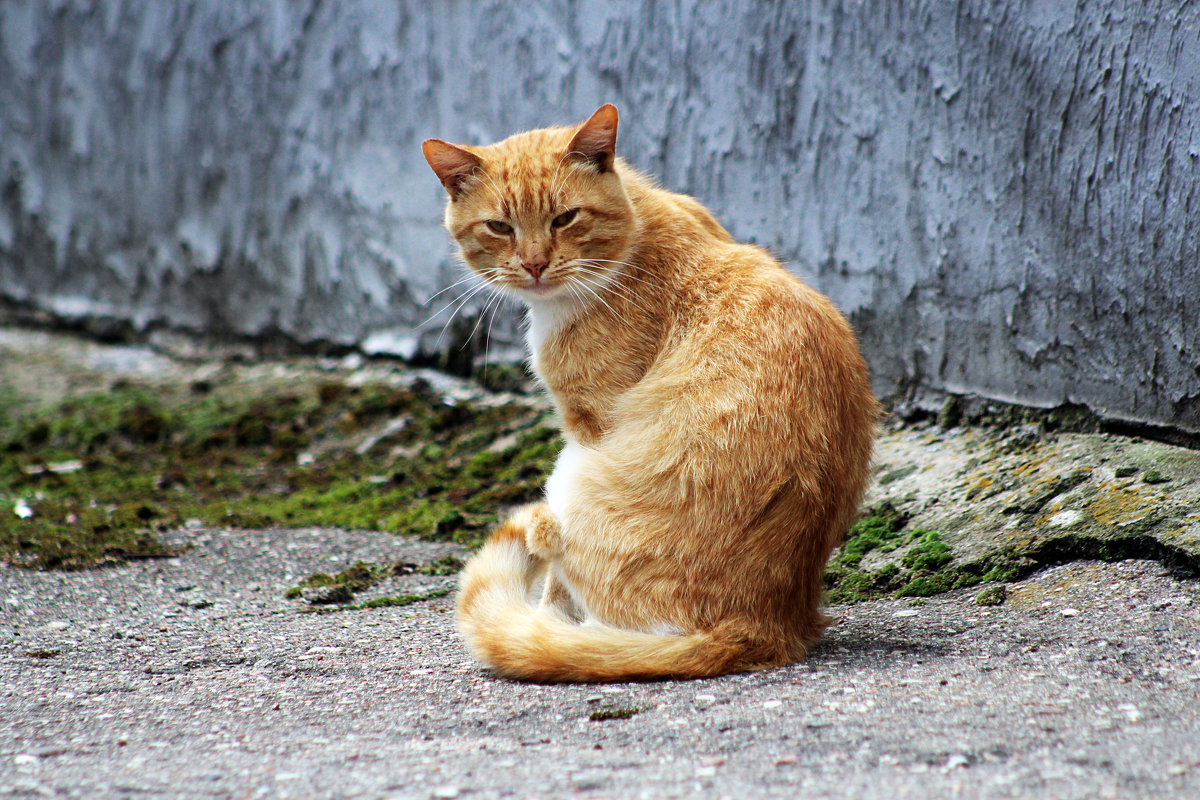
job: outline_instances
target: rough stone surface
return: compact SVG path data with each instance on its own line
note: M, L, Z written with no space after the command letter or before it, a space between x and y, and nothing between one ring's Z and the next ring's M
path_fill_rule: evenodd
M1194 741L1200 705L1200 626L1194 581L1178 581L1152 562L1072 563L1011 585L1007 603L982 609L962 590L917 604L892 599L832 608L836 622L805 664L708 681L588 686L529 685L499 680L473 665L453 631L448 597L403 607L316 614L281 593L310 570L337 570L357 559L425 560L440 552L435 547L384 535L316 529L299 531L194 530L178 534L195 548L179 558L82 573L35 573L0 567L0 796L352 798L757 798L807 796L838 798L1193 798L1200 794L1200 754ZM405 575L390 591L427 592L454 579Z
M413 353L421 341L431 348L444 319L425 303L457 275L438 221L441 198L416 145L427 135L481 143L529 126L578 119L605 100L624 110L622 148L632 161L709 204L739 238L760 242L839 303L858 325L880 394L969 393L1032 405L1085 404L1106 415L1200 431L1200 228L1193 224L1200 196L1200 6L1168 2L996 2L651 3L324 3L249 2L146 4L7 1L0 10L0 299L95 324L178 327L225 334L277 335ZM510 312L492 331L501 342L511 335Z
M1131 556L1156 557L1188 573L1200 573L1200 451L1155 442L1112 435L1045 431L1034 425L1018 426L1015 430L959 429L943 430L933 425L915 429L905 426L884 433L879 442L874 481L866 502L869 507L888 503L907 518L907 528L935 530L954 554L951 566L985 562L1007 553L1037 565L1088 557L1114 560ZM866 563L872 571L901 562L909 548L901 547L886 554L873 553Z

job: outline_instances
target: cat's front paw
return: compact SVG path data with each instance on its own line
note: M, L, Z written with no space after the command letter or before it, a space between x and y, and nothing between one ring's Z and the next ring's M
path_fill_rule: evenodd
M537 503L519 509L509 520L513 525L524 529L526 546L531 554L544 560L550 560L558 556L560 549L560 526L557 518L545 503Z

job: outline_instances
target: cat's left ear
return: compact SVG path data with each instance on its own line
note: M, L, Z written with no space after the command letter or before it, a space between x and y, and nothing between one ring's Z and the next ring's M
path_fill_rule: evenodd
M467 182L482 165L480 158L465 148L437 139L426 139L422 145L422 150L429 164L453 199L458 199L466 187Z
M601 172L611 171L613 167L618 121L618 113L616 107L611 104L604 104L588 120L581 124L568 146L568 152L580 155L598 167Z

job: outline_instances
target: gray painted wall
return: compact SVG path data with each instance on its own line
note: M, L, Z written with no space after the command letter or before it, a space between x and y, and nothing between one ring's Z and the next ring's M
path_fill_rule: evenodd
M441 194L417 147L426 136L485 143L526 127L580 119L605 100L623 109L621 148L631 161L708 204L738 237L763 243L842 306L858 327L881 394L926 390L971 393L1033 405L1081 402L1106 415L1200 431L1200 23L1197 3L1030 0L759 2L284 2L159 2L7 0L0 4L0 298L63 317L109 317L135 324L352 344L386 330L403 351L419 332L430 347L441 325L425 302L457 275L439 224Z

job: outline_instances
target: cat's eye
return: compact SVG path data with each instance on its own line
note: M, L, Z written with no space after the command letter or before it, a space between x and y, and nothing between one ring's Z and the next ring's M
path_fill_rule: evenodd
M579 209L570 209L553 218L551 223L553 228L562 228L569 224L575 219Z
M513 227L507 223L497 220L489 220L485 222L488 229L492 232L499 235L510 235L513 231Z

